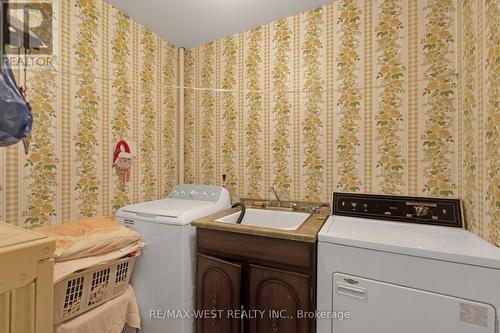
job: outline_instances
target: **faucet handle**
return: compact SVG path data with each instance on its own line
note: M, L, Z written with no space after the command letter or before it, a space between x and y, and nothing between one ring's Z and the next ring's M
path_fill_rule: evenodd
M308 208L309 212L315 214L315 213L319 213L320 211L320 206L312 205L310 206L308 206Z
M298 202L293 202L291 205L292 210L297 211L295 210L299 210L299 206Z
M253 201L253 206L259 208L264 208L266 207L266 203L263 201Z

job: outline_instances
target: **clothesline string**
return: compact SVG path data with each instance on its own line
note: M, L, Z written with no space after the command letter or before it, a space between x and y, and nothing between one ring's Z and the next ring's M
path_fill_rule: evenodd
M378 89L384 88L384 85L375 85L366 87L350 88L332 88L328 89L306 90L281 90L277 89L261 90L236 89L213 88L188 86L170 85L162 85L163 88L191 90L198 91L207 91L229 93L261 94L272 93L279 93L292 94L299 93L303 94L322 93L334 92L355 91ZM65 71L62 71L50 69L49 71L59 73L64 75L79 76L82 74ZM105 81L114 81L114 78L109 78L96 76L92 76L91 78ZM130 84L142 84L138 81L126 80ZM47 71L47 69L32 69L29 71ZM429 81L429 79L420 79L415 82L422 82Z

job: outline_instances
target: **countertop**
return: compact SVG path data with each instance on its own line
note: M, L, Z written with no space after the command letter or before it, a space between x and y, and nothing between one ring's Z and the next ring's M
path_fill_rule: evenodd
M299 241L311 243L315 243L317 240L319 231L325 222L329 215L329 212L324 210L318 213L312 213L307 219L297 230L287 230L271 228L260 227L230 223L219 222L215 222L215 220L234 213L240 211L240 207L236 207L193 221L192 225L199 228L218 230L237 233L253 235L282 239ZM281 210L270 208L261 208L267 210ZM249 208L256 208L250 206Z

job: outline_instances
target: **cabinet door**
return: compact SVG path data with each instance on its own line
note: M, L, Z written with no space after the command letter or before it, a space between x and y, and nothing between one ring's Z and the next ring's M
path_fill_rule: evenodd
M262 319L258 314L257 319L249 319L249 333L308 333L314 328L310 320L297 318L298 311L311 311L312 307L312 300L310 280L310 276L302 274L252 265L250 265L249 272L249 310L255 310L264 311Z
M224 261L216 258L198 254L197 259L197 309L212 311L209 315L217 314L216 318L206 318L198 319L197 324L197 333L233 333L240 332L241 320L230 318L226 310L236 310L240 309L241 303L240 299L241 285L241 265Z

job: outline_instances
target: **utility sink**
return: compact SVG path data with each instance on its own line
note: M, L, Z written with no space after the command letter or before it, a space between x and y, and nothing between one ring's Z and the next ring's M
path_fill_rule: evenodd
M286 230L297 230L307 219L312 214L301 212L296 212L282 211L267 209L263 209L247 208L245 215L241 223L243 225ZM213 220L217 222L230 223L236 223L242 211L238 211L238 212Z

